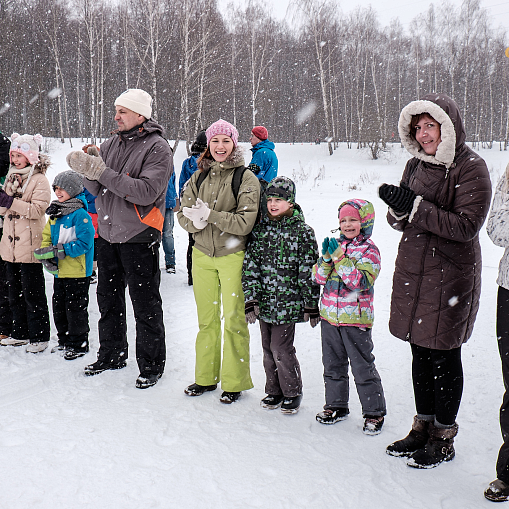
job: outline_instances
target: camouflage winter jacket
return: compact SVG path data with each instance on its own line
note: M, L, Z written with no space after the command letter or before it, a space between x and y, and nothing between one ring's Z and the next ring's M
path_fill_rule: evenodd
M243 268L242 283L246 302L256 300L259 304L259 318L268 323L279 324L300 322L304 321L304 308L318 308L319 288L311 279L312 268L319 256L314 231L305 221L300 207L296 204L292 217L283 217L279 222L266 218L252 230L252 238L246 251Z

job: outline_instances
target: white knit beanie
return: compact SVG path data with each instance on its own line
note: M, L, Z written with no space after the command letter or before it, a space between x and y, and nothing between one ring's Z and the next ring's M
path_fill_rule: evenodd
M147 119L150 119L152 114L152 98L148 93L141 89L128 89L119 96L115 101L114 106L122 106L129 109L138 114L143 116Z

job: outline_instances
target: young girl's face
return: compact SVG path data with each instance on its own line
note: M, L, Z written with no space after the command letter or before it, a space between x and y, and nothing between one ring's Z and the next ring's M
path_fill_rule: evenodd
M61 188L57 186L54 186L54 190L55 194L56 195L59 202L63 202L68 200L71 198L68 192Z
M11 161L14 166L18 169L21 169L26 167L29 166L29 162L27 158L23 155L18 152L11 152Z
M341 231L347 239L352 239L360 234L361 227L361 223L359 219L355 217L349 216L344 216L340 221L340 227Z
M216 135L210 140L209 147L210 152L215 161L224 162L231 153L232 153L234 146L232 138L226 135Z
M292 206L291 202L286 201L281 198L273 197L269 197L267 200L267 208L269 213L273 216L278 216L283 214L289 210Z

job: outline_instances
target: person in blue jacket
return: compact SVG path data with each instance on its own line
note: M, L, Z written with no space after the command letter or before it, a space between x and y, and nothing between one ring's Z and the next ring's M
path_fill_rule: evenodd
M58 342L57 350L62 350L65 360L73 360L85 355L89 350L88 334L90 329L88 315L89 288L93 267L94 243L94 229L83 190L82 177L73 171L63 171L54 178L53 189L58 199L52 202L46 211L50 217L43 230L41 248L35 249L34 256L41 261L46 270L55 276L52 302L54 322L57 330Z
M277 176L278 168L278 160L274 150L275 146L274 143L268 140L268 132L266 128L262 126L255 126L251 132L250 141L252 146L251 150L253 154L252 159L248 167L257 177L260 180L262 185L265 184L265 185Z
M207 142L205 130L201 130L198 134L195 140L191 146L191 156L184 160L179 179L179 196L181 196L184 185L190 178L197 169L197 160L201 153L205 151L207 147ZM189 241L187 253L188 286L192 286L193 282L192 275L192 250L194 243L193 234L189 233Z
M176 190L175 172L172 172L167 188L165 200L165 206L166 208L162 234L162 242L165 258L166 272L170 274L175 274L176 270L175 265L175 255L173 231L174 223L174 213L179 207L179 202Z

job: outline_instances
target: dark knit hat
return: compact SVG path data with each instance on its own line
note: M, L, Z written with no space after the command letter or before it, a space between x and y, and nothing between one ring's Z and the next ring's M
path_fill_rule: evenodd
M273 197L280 198L291 203L295 203L296 191L294 182L290 179L286 177L279 176L271 180L268 185L265 193L267 198Z
M266 128L262 126L255 126L252 130L251 132L259 139L263 141L267 139L268 137L268 132Z
M201 153L205 151L207 147L207 139L205 130L203 130L198 133L196 139L191 146L191 153L196 154L197 154Z
M53 182L53 190L58 187L66 191L70 196L70 198L73 198L84 190L83 181L83 177L77 173L71 170L58 173Z

